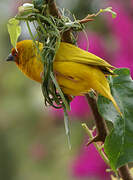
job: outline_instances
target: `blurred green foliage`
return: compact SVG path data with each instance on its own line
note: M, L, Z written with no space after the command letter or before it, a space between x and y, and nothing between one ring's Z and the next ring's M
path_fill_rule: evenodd
M57 119L49 115L45 107L40 85L30 80L21 73L17 68L14 63L8 63L4 61L10 52L11 46L7 29L7 24L9 17L11 17L15 14L13 6L18 5L13 1L6 1L2 0L4 1L0 1L0 7L4 7L6 11L11 12L7 14L3 11L0 12L0 16L2 20L0 23L0 147L0 179L5 180L37 180L45 179L50 180L55 178L59 180L66 179L75 179L71 177L71 171L69 167L71 164L71 158L77 153L83 138L83 132L79 121L75 121L70 124L72 124L71 128L72 130L71 137L72 147L73 147L71 151L69 151L66 138L63 119Z

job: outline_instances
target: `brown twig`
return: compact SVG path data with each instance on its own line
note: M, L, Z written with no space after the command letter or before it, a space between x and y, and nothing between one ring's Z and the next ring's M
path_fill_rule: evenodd
M46 2L48 3L49 9L50 14L55 17L60 18L61 18L61 16L60 12L59 12L55 2L54 0L47 0Z
M105 120L103 119L98 111L97 104L96 105L96 100L92 98L87 94L86 97L91 107L94 117L97 130L97 136L88 143L91 144L93 142L101 141L104 142L106 137L109 133ZM118 169L119 174L122 178L124 180L133 180L132 176L131 175L127 165L123 166ZM49 6L49 10L51 14L52 15L56 17L61 18L61 15L58 9L54 0L47 0L47 2ZM67 43L72 43L71 32L71 30L65 31L62 37L62 41L69 42ZM95 17L95 15L88 15L88 16L81 20L80 19L80 23L85 23L89 21L92 21L91 17Z
M58 9L54 0L47 0L47 2L49 6L49 10L50 14L56 17L61 18L61 15ZM63 42L72 43L71 32L71 30L67 30L69 31L65 31L62 36L62 40Z
M124 180L133 180L133 178L129 170L128 165L123 165L125 166L120 167L118 170L120 177Z
M95 20L93 18L97 15L95 14L90 14L92 15L88 14L86 17L80 20L79 19L79 23L84 24L82 23L86 23L90 21L91 21Z
M104 119L102 117L99 113L98 110L96 102L96 100L88 95L87 93L86 96L86 97L89 104L93 113L96 126L97 132L96 138L95 136L88 144L88 145L94 142L96 142L100 141L104 143L106 137L109 133L107 126Z
M78 21L80 24L88 23L86 22L92 21L95 19L90 19L84 18Z

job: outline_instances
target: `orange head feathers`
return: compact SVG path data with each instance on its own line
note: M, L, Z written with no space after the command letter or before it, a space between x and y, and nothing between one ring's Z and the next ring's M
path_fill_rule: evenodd
M43 71L43 65L41 61L41 59L38 53L37 54L37 49L36 49L34 44L32 40L25 40L18 42L16 48L12 48L11 52L12 53L8 56L7 61L14 61L20 70L26 75L32 79L38 82L40 82L42 81L41 74ZM40 43L39 42L40 48L40 49L42 48L42 44Z

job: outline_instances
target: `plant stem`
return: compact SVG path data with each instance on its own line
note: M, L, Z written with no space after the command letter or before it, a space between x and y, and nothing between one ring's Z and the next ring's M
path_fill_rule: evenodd
M105 154L102 150L100 146L95 142L93 143L100 155L104 161L109 167L110 165L109 164L109 160L107 158ZM92 139L93 137L93 135L91 131L84 122L82 125L82 126L85 130L89 137L90 138Z
M99 113L96 102L96 100L88 95L87 93L86 96L86 97L89 104L93 113L96 126L97 131L97 135L94 140L89 143L100 141L104 142L106 137L109 133L109 131L105 122L105 121Z
M118 169L119 176L120 175L123 180L133 180L133 178L129 170L128 165L125 165L123 166Z
M55 2L54 0L47 0L47 2L49 6L49 10L51 15L58 18L61 18L61 16L60 12L59 12Z

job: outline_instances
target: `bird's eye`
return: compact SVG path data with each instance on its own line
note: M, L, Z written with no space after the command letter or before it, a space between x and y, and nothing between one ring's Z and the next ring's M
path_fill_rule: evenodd
M14 54L15 58L17 56L17 52L15 52Z

